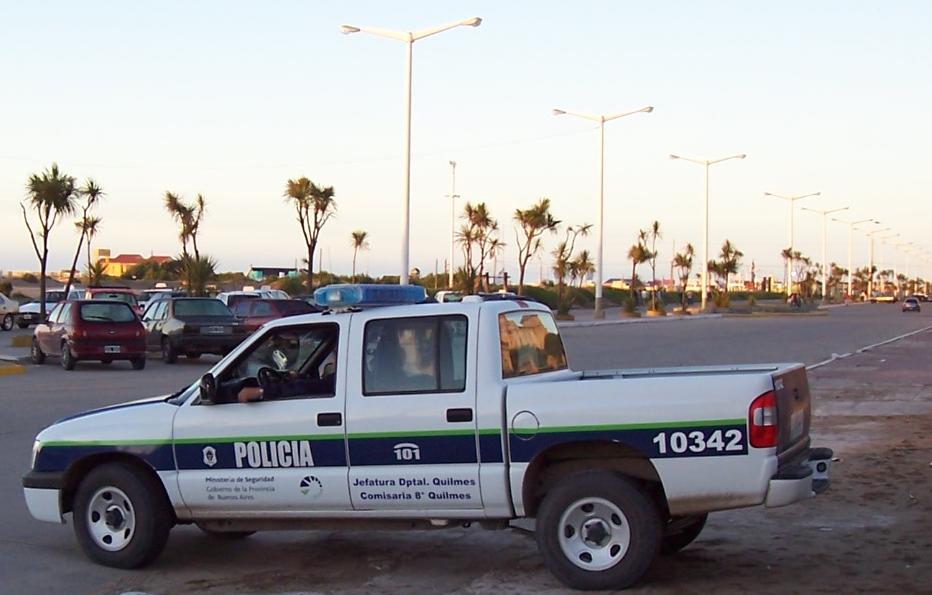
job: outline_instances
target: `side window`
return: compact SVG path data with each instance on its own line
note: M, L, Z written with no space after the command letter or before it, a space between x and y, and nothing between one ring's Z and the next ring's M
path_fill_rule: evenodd
M58 314L56 321L57 323L66 324L69 322L69 318L72 306L72 303L68 302L63 304L61 309Z
M153 320L162 320L166 317L166 313L168 308L169 302L165 300L160 300L157 304L153 313Z
M502 378L508 378L529 375L565 369L567 364L562 342L551 314L537 311L518 311L499 314L499 320L502 366Z
M233 310L234 315L238 317L244 317L249 315L250 306L249 302L241 302L236 304Z
M53 323L57 322L62 309L63 305L59 304L54 307L48 316L48 322Z
M366 324L364 341L365 345L363 383L363 393L367 396L394 394L406 394L452 392L461 392L465 390L466 380L467 319L463 316L444 316L373 320Z
M253 308L253 316L274 316L275 312L270 304L266 302L256 302L252 304Z

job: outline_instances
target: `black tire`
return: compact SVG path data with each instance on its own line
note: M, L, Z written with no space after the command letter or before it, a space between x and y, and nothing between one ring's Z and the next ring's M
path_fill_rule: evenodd
M75 495L73 511L75 534L80 545L87 556L102 565L125 569L139 568L154 560L163 550L173 523L173 516L162 487L159 482L139 469L124 463L109 463L91 470L81 482ZM120 549L111 552L101 544L109 536L95 537L92 527L107 531L118 539L127 539ZM110 507L104 516L91 510L91 506L102 499L106 500ZM114 532L111 523L122 519L124 527L131 516L133 527ZM114 508L119 515L114 519L109 517Z
M622 475L607 471L596 470L574 473L559 480L546 494L538 512L536 534L538 546L546 564L555 577L569 587L585 590L624 589L637 583L649 568L659 549L661 537L661 519L654 502L638 484ZM601 541L601 545L584 545L588 548L574 560L563 549L561 543L570 542L574 539L584 544ZM588 501L594 501L600 509L621 511L621 517L614 513L603 515L599 512L590 517L585 510L593 505ZM585 523L576 528L571 521L563 523L563 516L572 515L572 511L580 511L575 518L585 517ZM603 568L585 569L586 564L597 564L603 562L609 565ZM607 560L600 561L591 555L590 551ZM627 542L627 549L612 541ZM595 521L596 527L585 527ZM584 529L587 537L583 538Z
M67 343L68 342L62 342L60 361L61 365L64 369L69 371L74 370L77 360Z
M33 337L31 349L31 358L33 363L37 365L42 365L45 361L46 356L42 351L36 338Z
M213 538L230 541L243 539L255 534L255 531L218 531L207 528L197 523L198 528L207 535Z
M178 353L172 345L170 340L166 337L163 337L161 343L162 360L167 364L173 364L177 362Z
M671 555L678 552L693 542L699 536L705 525L709 514L700 515L686 518L674 518L669 521L661 543L660 553L663 555Z
M132 368L135 370L143 370L146 365L146 359L144 356L140 356L131 360Z
M14 322L14 318L12 314L8 313L3 318L0 324L0 328L4 331L9 331L13 328Z
M21 321L17 323L17 325L20 329L24 329L28 328L29 324L30 323L23 321Z
M200 358L202 354L200 353L195 352L193 353L188 353L186 354L186 358L192 360L196 360Z

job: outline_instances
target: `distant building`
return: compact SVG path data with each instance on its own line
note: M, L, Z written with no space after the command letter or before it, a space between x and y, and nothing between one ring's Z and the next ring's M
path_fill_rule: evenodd
M111 258L111 250L104 248L94 249L94 254L96 262L104 264L105 268L104 274L113 277L120 277L135 266L139 265L146 261L153 261L159 264L163 264L172 261L172 257L153 255L147 258L139 254L120 254Z
M284 278L282 277L294 278L298 276L298 272L296 268L290 267L261 267L252 266L245 272L245 276L256 281L261 281L268 278Z

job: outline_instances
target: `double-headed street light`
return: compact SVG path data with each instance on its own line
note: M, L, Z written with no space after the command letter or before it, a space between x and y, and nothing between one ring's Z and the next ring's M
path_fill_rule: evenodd
M553 116L570 115L599 123L600 137L599 170L599 205L597 250L596 255L596 268L595 301L593 317L597 319L604 318L603 301L603 252L604 220L604 123L637 113L649 113L653 111L653 106L647 106L640 109L627 112L604 115L596 115L559 109L552 109Z
M481 20L478 16L468 19L414 32L407 32L395 31L377 28L341 25L341 33L348 34L361 32L405 42L407 50L405 89L405 112L403 198L403 221L402 258L400 276L400 284L404 285L408 283L409 273L410 218L410 199L411 115L413 42L461 26L477 27L481 24Z
M822 302L824 305L827 301L828 274L827 267L826 249L827 231L827 216L832 213L848 210L850 208L846 206L844 207L827 210L819 210L802 207L803 210L815 213L822 215L822 249L821 253L822 267Z
M794 243L794 210L793 206L795 201L810 197L821 196L820 192L801 195L790 196L777 194L773 193L765 192L763 196L769 196L783 199L788 201L789 209L789 251L791 256ZM786 286L785 291L788 298L792 292L791 289L793 285L792 274L792 256L787 258L786 281Z
M849 299L852 299L853 285L853 274L854 272L852 268L853 264L852 260L853 244L853 232L856 225L869 222L880 223L872 219L864 219L856 221L845 221L840 219L832 218L833 221L844 223L849 226L848 259L848 288L847 292Z
M870 300L873 296L874 259L874 235L880 233L889 231L893 228L887 227L888 228L879 229L868 232L866 234L869 240L869 264L868 268L869 276L867 291L867 299Z
M738 154L713 160L701 160L672 154L669 156L671 160L683 160L699 164L705 166L705 199L704 216L703 239L703 262L701 270L701 311L705 311L707 303L708 283L708 267L709 257L708 253L709 247L708 237L709 221L709 166L733 159L746 159L746 154Z

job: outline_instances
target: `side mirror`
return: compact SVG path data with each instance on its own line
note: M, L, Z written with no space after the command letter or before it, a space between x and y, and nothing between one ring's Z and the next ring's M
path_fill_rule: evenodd
M201 377L199 384L199 394L200 400L211 403L215 402L218 392L216 379L210 372Z

